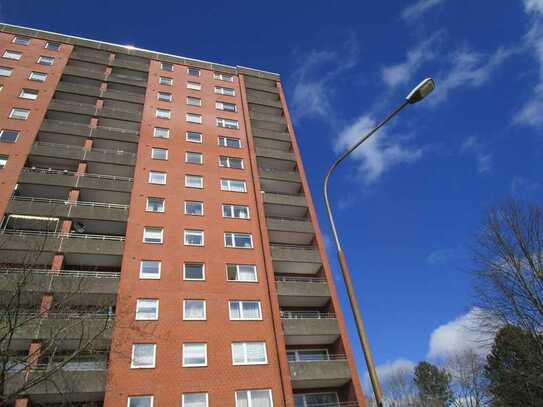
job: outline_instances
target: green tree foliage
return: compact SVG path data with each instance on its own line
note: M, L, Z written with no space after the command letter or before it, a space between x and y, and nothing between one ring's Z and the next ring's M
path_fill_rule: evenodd
M450 388L451 377L446 371L435 366L430 363L423 361L416 366L415 371L414 381L418 390L420 401L420 405L426 407L446 407L453 399L453 394Z

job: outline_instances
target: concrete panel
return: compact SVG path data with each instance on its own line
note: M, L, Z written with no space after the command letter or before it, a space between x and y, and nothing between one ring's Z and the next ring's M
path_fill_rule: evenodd
M83 238L66 237L62 239L61 250L59 250L69 254L94 254L118 256L123 256L124 241L110 240L103 240Z
M89 176L79 177L76 187L84 189L83 188L99 190L110 191L116 191L130 193L132 189L132 182L125 180L121 179L117 179L99 178Z
M65 174L61 174L54 172L27 172L25 171L20 174L18 182L22 183L59 186L70 187L75 187L76 179L73 175L69 173Z
M49 120L44 120L40 128L40 131L72 135L86 137L90 135L91 131L90 127L84 124L80 124L63 121Z
M55 111L66 112L85 115L92 116L96 115L96 110L97 110L95 105L81 103L77 103L65 101L57 99L53 99L48 106L48 111Z
M257 137L270 139L287 142L291 143L290 135L285 131L277 131L253 127L252 130L253 137Z
M285 338L287 345L321 345L333 343L340 336L339 327L336 319L323 319L309 318L307 319L283 319L283 327Z
M119 141L125 142L138 143L139 136L137 131L116 129L115 128L103 127L100 126L93 130L92 135L93 138L110 140Z
M81 84L77 84L64 81L60 81L56 89L58 91L63 91L63 92L89 96L99 97L101 93L100 87L86 86Z
M346 360L331 360L329 361L323 361L301 362L289 363L292 384L294 389L323 388L339 387L347 383L351 380L351 373L348 364Z
M278 160L292 161L296 161L294 154L291 152L276 150L257 147L256 150L256 156L266 158Z

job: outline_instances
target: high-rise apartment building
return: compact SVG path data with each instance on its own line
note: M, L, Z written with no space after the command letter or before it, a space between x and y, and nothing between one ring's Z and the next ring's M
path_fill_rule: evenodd
M213 63L26 28L0 24L0 249L2 340L3 401L15 406L198 407L328 407L365 405L301 161L279 76L268 72Z

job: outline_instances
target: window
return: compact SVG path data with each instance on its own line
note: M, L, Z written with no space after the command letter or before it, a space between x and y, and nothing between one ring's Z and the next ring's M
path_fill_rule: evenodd
M151 171L149 173L149 178L148 182L152 184L159 184L163 185L166 184L167 174L163 172L159 172Z
M173 79L168 77L160 76L159 80L159 84L161 85L172 86L173 84Z
M14 60L20 60L22 56L22 53L15 51L7 50L2 54L3 58Z
M38 72L34 71L33 70L30 74L28 79L33 81L44 82L47 78L47 74L45 73Z
M236 148L238 149L241 148L241 140L236 138L222 136L218 136L218 145L223 147Z
M270 389L265 389L263 390L249 390L239 391L235 392L236 403L236 407L273 407L272 394Z
M185 280L205 280L205 268L203 263L184 263L183 272L184 277L182 278Z
M205 300L183 300L183 320L206 320L206 304Z
M222 179L220 180L221 186L221 190L225 191L238 192L246 192L246 185L245 181L229 179Z
M19 95L19 98L27 99L32 100L36 100L38 97L38 91L33 89L22 89Z
M208 393L184 393L182 396L182 407L208 407Z
M243 169L244 167L243 163L243 159L239 158L223 156L219 156L219 166L222 167L237 169Z
M130 396L128 399L128 407L153 407L153 403L154 401L153 396Z
M253 265L226 264L227 276L227 281L252 282L257 282L257 276L256 267L257 266Z
M163 243L163 228L161 227L144 227L144 231L143 242L146 243L159 244Z
M140 279L160 279L161 269L161 262L156 260L142 260L140 263L140 276L139 274Z
M186 187L195 188L203 188L203 178L202 176L190 175L186 175L185 178L185 185Z
M222 209L223 217L228 218L249 219L249 210L248 206L228 204L223 204Z
M157 99L160 101L171 102L172 100L172 94L168 92L158 92L157 95Z
M160 138L167 139L170 137L170 129L167 128L155 127L153 136L156 138Z
M232 112L236 112L237 110L236 104L223 102L216 102L216 109L219 110Z
M267 355L265 342L234 342L232 345L232 357L233 365L242 365L263 364L267 364Z
M229 308L230 320L262 320L261 310L261 306L259 301L229 301Z
M12 73L13 69L8 67L0 67L0 76L3 77L10 77Z
M170 119L171 117L171 111L167 109L158 109L157 107L156 112L156 116L157 118L166 119Z
M148 197L146 203L146 211L155 212L164 212L165 210L165 199L163 198L152 197Z
M216 121L218 127L232 129L239 129L239 123L237 120L222 118L217 118Z
M233 88L229 88L217 86L214 89L215 93L218 94L229 96L235 96L235 91Z
M136 308L136 320L158 320L159 306L159 299L137 299Z
M234 233L226 232L224 235L225 247L250 249L253 248L252 234L238 233Z
M0 129L0 142L5 143L15 143L17 140L19 136L19 131L13 130L2 129L1 131Z
M188 90L189 89L199 91L203 88L202 87L200 83L194 82L187 82L186 86Z
M161 62L161 70L166 71L173 72L174 70L173 64L165 62Z
M30 39L26 37L19 37L17 36L13 38L12 43L26 46L30 44Z
M196 143L202 143L203 138L201 133L188 131L187 133L186 131L186 141Z
M188 96L186 100L187 105L196 106L202 106L202 99L200 98Z
M191 113L187 113L186 116L186 122L190 123L194 123L201 124L202 122L202 115L198 114Z
M13 108L10 113L9 118L21 120L27 120L29 116L30 112L30 110L17 108Z
M151 151L151 158L157 160L168 160L168 149L156 148L153 147Z
M54 63L54 57L44 56L40 56L37 61L38 64L48 66L52 66Z
M199 216L203 216L203 202L193 201L185 201L184 206L184 212L186 215Z
M203 246L204 244L204 232L200 230L185 230L184 233L184 244L188 246Z
M192 152L186 152L185 155L185 161L186 163L195 164L203 164L203 155L202 153Z
M4 155L0 155L0 169L4 169L7 164L8 158L8 156Z
M233 82L234 80L234 76L229 74L221 73L214 73L214 79L219 80L230 82Z
M329 360L329 357L327 349L298 349L294 350L287 350L288 362L305 361L314 361Z
M46 42L45 47L47 49L53 51L59 51L60 49L61 44L60 43L52 42Z
M207 366L207 344L203 343L183 343L183 366L188 367Z
M154 368L155 366L156 344L133 344L132 353L131 368Z
M309 393L295 394L294 397L296 407L301 407L324 406L334 406L339 405L339 401L337 393L331 392L323 393Z
M199 77L200 75L200 69L191 67L188 67L187 70L187 74L191 76L195 76Z

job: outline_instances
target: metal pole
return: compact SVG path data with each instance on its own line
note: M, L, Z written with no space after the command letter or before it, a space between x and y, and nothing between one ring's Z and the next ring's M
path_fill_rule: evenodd
M354 317L358 333L368 370L374 394L378 407L384 407L384 401L383 394L370 348L368 339L366 335L361 313L352 284L350 273L347 264L346 259L343 253L334 220L328 196L328 182L331 175L337 166L351 153L365 141L375 133L410 103L406 100L373 129L365 135L356 143L336 159L329 169L324 180L324 200L336 247L339 262L346 288L349 300Z

